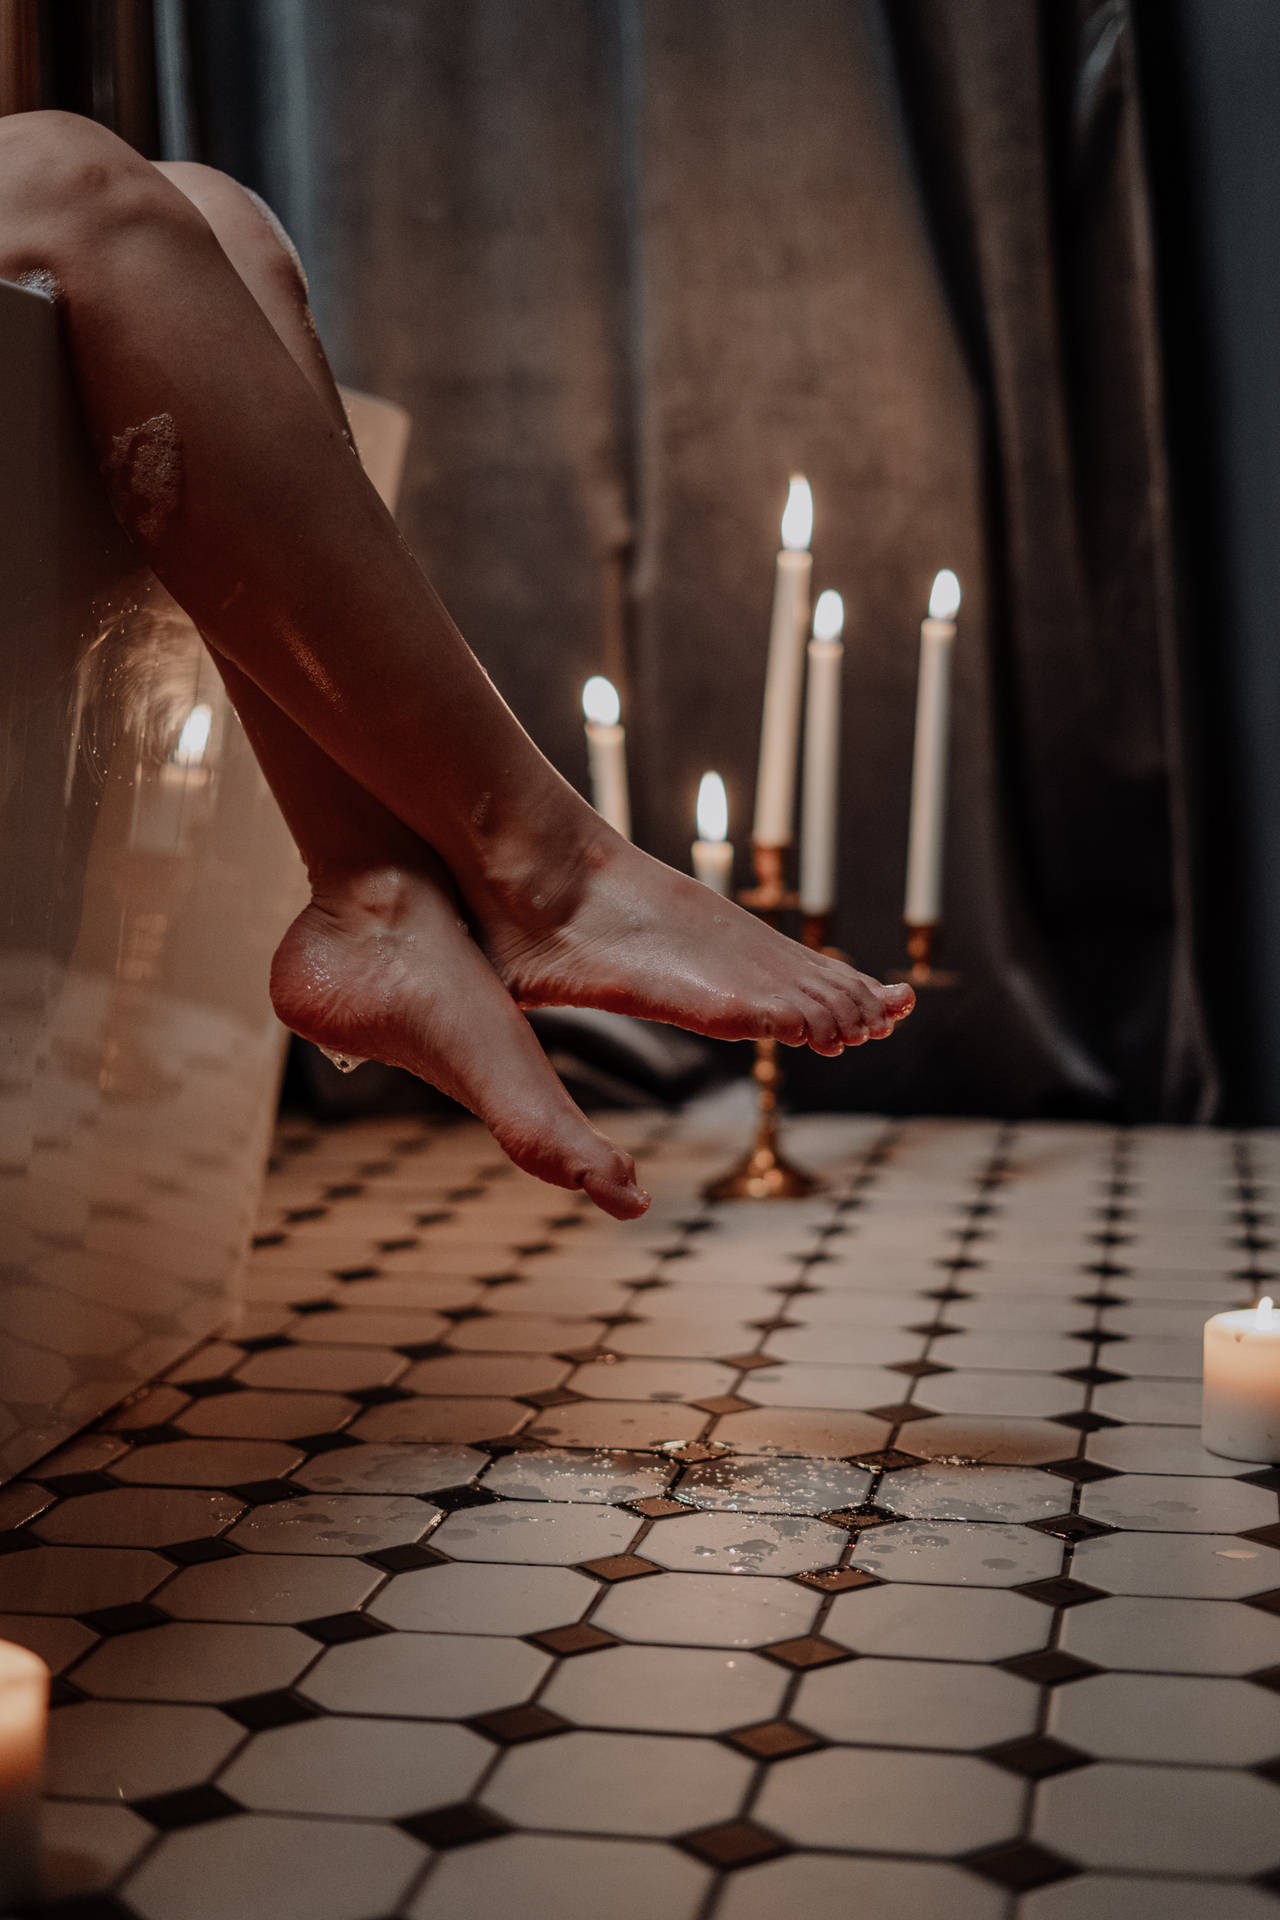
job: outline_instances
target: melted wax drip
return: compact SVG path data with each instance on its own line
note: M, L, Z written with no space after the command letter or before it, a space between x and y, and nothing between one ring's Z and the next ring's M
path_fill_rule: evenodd
M356 1068L365 1063L364 1059L332 1051L322 1046L318 1049L341 1073L352 1073Z

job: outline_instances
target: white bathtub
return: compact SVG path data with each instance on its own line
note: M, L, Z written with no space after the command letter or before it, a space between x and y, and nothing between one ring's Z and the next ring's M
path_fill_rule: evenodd
M259 1195L283 1045L265 988L272 947L300 899L301 875L292 846L194 629L137 559L110 516L80 427L53 306L42 297L0 281L0 1479L15 1472L138 1386L228 1318Z

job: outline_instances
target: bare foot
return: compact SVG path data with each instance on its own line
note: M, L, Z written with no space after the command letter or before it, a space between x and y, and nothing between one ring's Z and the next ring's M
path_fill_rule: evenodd
M828 956L808 950L690 878L677 873L627 843L584 808L587 823L571 821L576 833L562 837L554 863L547 860L545 836L541 857L525 866L506 849L484 878L466 888L494 968L519 1006L586 1005L672 1024L711 1036L731 1040L767 1038L837 1056L847 1046L888 1037L915 1004L910 986L885 986Z
M517 1166L557 1186L584 1190L605 1212L624 1220L644 1213L650 1198L636 1183L634 1161L603 1138L578 1109L549 1065L528 1025L458 917L444 870L426 864L420 870L392 867L323 884L282 940L272 965L271 990L277 1014L288 1027L333 1055L355 1060L372 1058L410 1070L474 1112Z

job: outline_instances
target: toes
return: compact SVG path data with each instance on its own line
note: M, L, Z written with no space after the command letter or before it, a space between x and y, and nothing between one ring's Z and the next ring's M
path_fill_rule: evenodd
M906 982L880 987L880 996L886 1011L891 1019L896 1022L908 1016L912 1011L916 1003L916 996L911 986Z
M841 1036L840 1024L831 1008L813 994L806 995L805 1020L808 1042L811 1048L821 1055L834 1058L844 1051L844 1042Z
M618 1219L633 1219L643 1214L650 1206L650 1195L638 1185L635 1163L632 1157L602 1141L605 1151L599 1163L584 1169L581 1180L582 1188L601 1209Z

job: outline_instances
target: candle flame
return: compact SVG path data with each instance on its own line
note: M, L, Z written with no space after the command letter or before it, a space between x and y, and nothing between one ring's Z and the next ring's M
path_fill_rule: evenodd
M609 726L618 724L620 716L620 700L616 689L608 679L602 676L592 676L584 685L582 696L583 711L587 719L596 724Z
M782 546L789 551L804 551L810 546L813 527L813 508L812 493L808 482L803 475L793 475L790 480L788 497L781 523Z
M1269 1325L1274 1315L1274 1300L1267 1295L1258 1301L1257 1311L1260 1322L1264 1325Z
M828 589L820 594L814 610L812 632L814 640L822 642L836 641L842 633L844 621L844 607L842 598L838 592Z
M702 775L698 793L696 812L697 832L700 840L711 842L723 842L728 836L728 810L726 789L721 776L713 771Z
M943 569L935 576L929 600L929 616L936 620L952 620L958 611L961 601L961 591L958 577L951 569Z
M201 704L192 708L183 724L177 744L171 757L172 763L181 766L199 766L203 760L210 738L212 723L212 710L209 705Z

